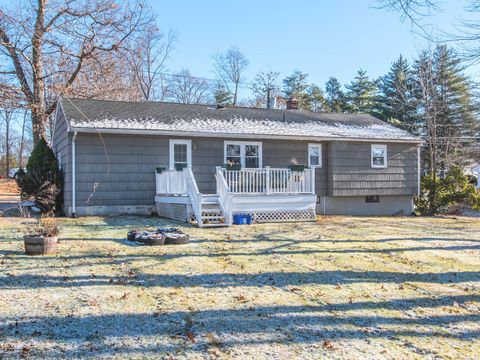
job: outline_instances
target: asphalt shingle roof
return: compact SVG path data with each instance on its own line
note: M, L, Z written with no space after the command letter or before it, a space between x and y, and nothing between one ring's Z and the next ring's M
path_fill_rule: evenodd
M143 130L181 132L193 132L208 135L247 135L284 136L334 138L376 139L415 141L421 140L407 132L366 114L312 113L293 110L281 110L238 107L230 107L218 108L214 105L198 105L156 102L128 102L64 98L60 101L68 123L71 129L79 130L86 129L113 129L127 132L131 130Z

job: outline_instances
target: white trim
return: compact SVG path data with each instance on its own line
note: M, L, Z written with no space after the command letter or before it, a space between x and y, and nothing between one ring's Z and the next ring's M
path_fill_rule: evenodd
M421 148L422 147L418 146L417 151L417 158L418 176L418 182L417 195L420 196L421 190Z
M259 168L263 168L263 157L262 142L240 141L229 140L225 140L224 143L224 165L227 161L227 150L226 152L227 145L240 145L241 147L240 159L242 167L243 168L245 168L245 145L257 145L259 148Z
M334 141L357 142L366 142L370 143L375 142L398 143L424 143L423 139L387 139L380 138L376 139L368 138L363 138L331 137L306 136L290 135L253 134L245 134L223 133L218 132L214 133L210 132L184 131L150 130L126 129L94 128L69 128L69 132L75 131L85 133L97 133L135 135L155 135L178 136L220 138L243 139L259 139L264 140L268 139L277 140L290 140L313 141Z
M374 168L387 168L388 166L388 160L387 145L383 144L371 144L371 167ZM382 148L384 151L384 165L375 165L373 162L373 154L374 148Z
M77 132L74 132L74 134L72 140L72 208L71 213L72 217L76 217L76 144Z
M174 170L174 145L177 144L182 144L187 145L187 165L190 166L192 165L192 140L188 139L170 139L169 142L169 166L170 170Z
M308 146L308 167L311 168L322 168L322 143L309 143ZM319 164L317 165L311 165L310 153L310 149L315 147L318 147L319 149Z

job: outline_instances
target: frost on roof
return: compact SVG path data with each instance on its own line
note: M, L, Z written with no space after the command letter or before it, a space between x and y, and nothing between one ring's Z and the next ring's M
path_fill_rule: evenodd
M110 101L105 108L101 106L102 101L94 101L95 107L91 107L91 102L77 100L65 112L72 128L104 129L145 130L189 132L200 132L206 134L296 136L315 137L385 139L410 140L420 140L407 132L367 115L361 115L327 114L323 115L297 112L293 113L274 110L238 108L230 108L226 110L212 110L208 107L195 105L163 104L138 104L134 103L130 106L121 103L119 108L112 108ZM85 102L88 106L83 109L79 109Z

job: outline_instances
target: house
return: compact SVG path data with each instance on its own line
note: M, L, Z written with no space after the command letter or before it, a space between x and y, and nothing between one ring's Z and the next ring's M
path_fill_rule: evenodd
M297 110L295 101L288 102L287 110L282 110L150 102L125 102L63 98L58 101L52 145L64 174L64 211L69 216L81 215L158 212L162 216L195 222L200 226L229 225L236 214L250 214L256 222L314 220L316 214L384 215L411 214L413 207L413 197L419 190L419 151L421 139L368 115L357 114L310 113Z
M468 175L475 177L477 181L476 184L476 188L479 189L480 189L480 163L476 162L473 163L464 168L465 174Z

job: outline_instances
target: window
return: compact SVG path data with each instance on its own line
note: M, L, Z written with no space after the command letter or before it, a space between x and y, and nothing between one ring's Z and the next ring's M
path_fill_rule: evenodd
M365 202L368 203L379 203L380 201L380 199L378 195L373 195L369 196L366 196Z
M372 168L386 168L387 166L387 146L385 145L378 145L372 144L371 147L371 164Z
M171 139L170 142L170 169L174 169L176 164L180 165L184 164L185 165L191 165L191 140Z
M308 144L308 166L311 167L322 167L322 145L320 144Z
M224 155L224 162L231 164L241 164L242 167L247 168L258 168L262 167L262 143L242 142L225 142Z

